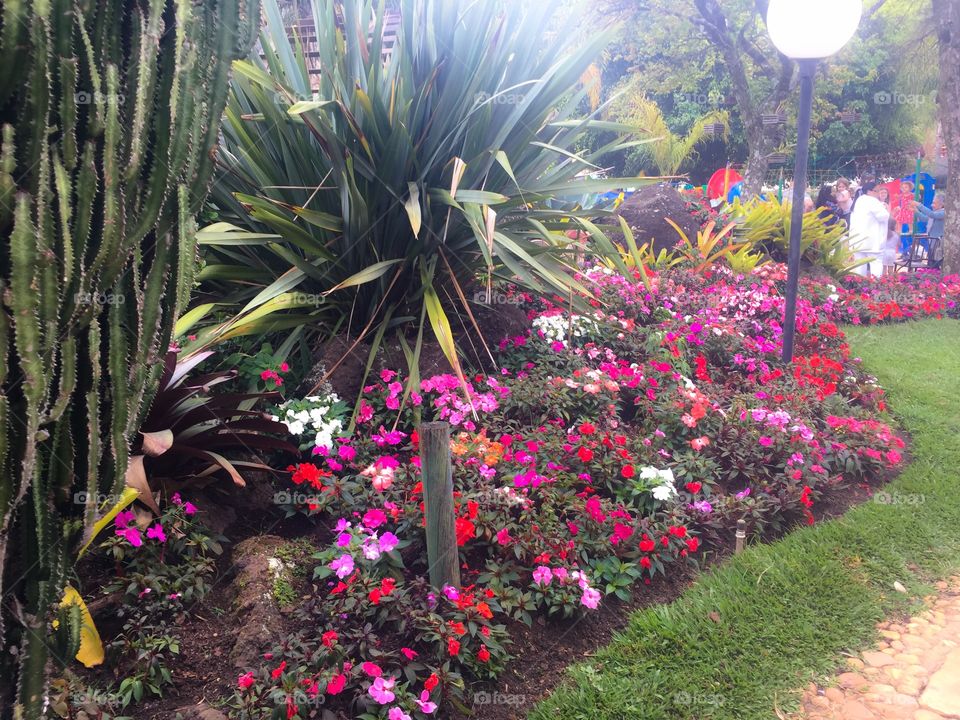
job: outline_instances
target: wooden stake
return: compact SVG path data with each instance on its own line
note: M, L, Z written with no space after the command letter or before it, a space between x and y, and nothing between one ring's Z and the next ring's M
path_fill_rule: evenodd
M735 547L735 554L739 554L744 550L745 546L746 533L745 530L745 521L741 519L737 521L737 528L735 536L736 540Z
M450 442L450 425L444 422L421 423L419 430L419 438L424 498L430 584L438 588L448 585L460 587L459 555L456 537Z

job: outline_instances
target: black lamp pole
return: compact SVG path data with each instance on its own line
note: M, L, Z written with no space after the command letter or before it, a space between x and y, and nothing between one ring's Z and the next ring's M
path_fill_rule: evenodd
M796 311L800 269L802 228L807 180L807 176L814 78L818 60L799 60L800 100L798 123L798 134L791 215L791 225L788 258L788 280L787 285L782 359L786 365L793 362L794 339L796 326Z

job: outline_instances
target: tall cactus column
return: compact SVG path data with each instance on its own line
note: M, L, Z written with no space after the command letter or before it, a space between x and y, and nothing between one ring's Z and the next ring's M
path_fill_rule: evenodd
M247 54L260 21L257 0L0 0L0 565L0 708L13 708L14 717L41 718L50 670L75 652L76 638L57 637L52 628L53 609L70 577L78 543L96 518L98 500L119 493L124 483L130 441L152 399L174 321L188 300L195 261L194 216L207 190L231 61ZM59 634L69 634L70 623L61 623Z

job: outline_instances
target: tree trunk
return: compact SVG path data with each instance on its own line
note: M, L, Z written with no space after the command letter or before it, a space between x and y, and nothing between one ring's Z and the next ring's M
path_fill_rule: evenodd
M945 193L947 212L944 233L944 271L950 273L960 272L960 193L957 186L960 179L960 0L933 0L933 16L936 20L939 44L940 74L938 99L942 129L943 141L947 148L949 173L949 192Z

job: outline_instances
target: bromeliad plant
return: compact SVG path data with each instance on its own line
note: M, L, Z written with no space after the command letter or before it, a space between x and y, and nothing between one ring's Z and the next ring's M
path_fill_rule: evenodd
M148 504L154 504L151 495L154 489L162 489L166 495L185 488L207 485L225 474L239 487L246 485L241 469L270 470L269 465L251 459L237 459L238 454L255 456L260 453L284 452L294 456L299 448L281 439L287 435L287 427L262 410L253 409L257 403L276 401L278 393L213 393L212 388L237 378L237 371L221 371L190 377L189 372L212 354L209 350L178 361L178 353L172 349L167 355L159 390L144 421L139 438L134 444L128 481L132 480L145 490L143 497Z
M0 646L17 650L0 654L0 705L27 719L44 717L49 675L57 663L76 655L84 609L75 589L65 592L71 609L52 632L53 608L63 595L77 547L92 536L100 510L98 498L122 494L133 438L156 390L174 319L186 304L193 284L195 253L193 213L200 209L212 168L208 152L216 143L231 59L248 52L259 11L256 1L212 0L198 4L169 0L94 3L51 0L33 3L3 2L0 46L0 262L0 590Z
M553 209L548 202L624 185L623 179L590 180L601 154L643 141L622 138L626 126L576 117L590 90L578 81L609 38L608 32L594 32L588 40L549 4L433 0L400 3L400 29L395 45L387 53L381 39L387 12L383 3L312 0L309 18L289 30L274 0L267 0L261 54L237 63L218 160L220 176L213 197L223 222L202 241L207 265L199 275L208 291L228 297L240 312L198 332L189 350L207 346L225 334L258 333L306 323L331 335L340 330L372 341L374 353L387 333L412 331L411 366L416 365L427 324L461 378L451 315L461 315L463 327L477 327L468 299L500 278L536 291L584 294L572 271L578 246L563 233L584 214ZM590 128L617 132L618 138L593 154L580 153L577 143ZM593 242L599 251L617 255L608 239L596 232Z

